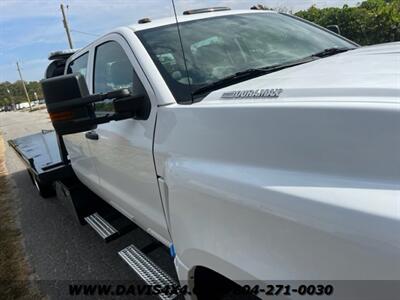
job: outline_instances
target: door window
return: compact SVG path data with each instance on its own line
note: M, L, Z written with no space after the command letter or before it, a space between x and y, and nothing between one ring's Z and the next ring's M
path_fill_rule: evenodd
M88 61L88 53L86 53L71 61L70 64L68 66L67 70L67 74L75 73L79 73L86 77Z
M96 48L95 57L94 68L93 85L94 93L103 93L124 88L128 88L132 95L142 95L145 93L142 85L128 57L121 46L116 41L111 41L100 45ZM109 100L96 104L96 111L112 111L112 106Z

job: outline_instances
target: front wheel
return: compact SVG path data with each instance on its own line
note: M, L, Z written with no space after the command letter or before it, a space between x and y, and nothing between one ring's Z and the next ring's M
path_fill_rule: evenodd
M238 284L233 281L214 271L204 267L198 266L195 271L195 278L194 291L197 297L197 300L259 300L261 299L253 295L247 295Z

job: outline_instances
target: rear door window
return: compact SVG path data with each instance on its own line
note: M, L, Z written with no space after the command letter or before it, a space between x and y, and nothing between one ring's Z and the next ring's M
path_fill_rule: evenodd
M75 73L79 73L85 77L85 79L87 74L88 58L88 53L86 53L71 61L67 68L67 74Z

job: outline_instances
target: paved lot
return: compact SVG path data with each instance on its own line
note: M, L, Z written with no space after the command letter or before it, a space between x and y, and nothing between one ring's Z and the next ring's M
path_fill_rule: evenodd
M18 222L23 234L25 250L29 263L33 270L40 290L51 299L59 299L66 298L68 294L68 280L81 281L88 280L92 281L107 280L127 280L138 283L138 276L118 257L118 251L133 243L140 248L149 244L151 240L144 231L137 229L116 240L106 244L87 226L80 226L56 198L43 199L39 197L30 180L24 165L11 148L7 146L6 157L8 172L12 179L16 196L14 205L18 216ZM43 129L50 129L51 125L46 111L29 112L14 112L0 113L0 129L5 141L31 133L35 133ZM151 258L170 273L174 269L163 248L150 253Z

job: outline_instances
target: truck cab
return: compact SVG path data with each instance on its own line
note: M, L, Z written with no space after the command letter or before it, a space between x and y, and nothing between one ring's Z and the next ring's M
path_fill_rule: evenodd
M221 9L221 11L188 11L180 18L182 39L188 43L183 53L178 40L179 36L175 19L171 18L143 23L117 29L76 52L66 61L65 74L80 73L85 77L90 93L94 94L107 92L127 87L135 95L145 95L151 105L150 115L144 120L130 119L98 125L95 130L65 136L64 139L74 171L82 182L125 215L168 246L172 243L165 216L164 205L160 198L160 186L157 178L162 179L156 171L155 158L153 152L157 114L164 107L176 104L182 105L199 101L202 95L190 96L191 92L211 81L260 63L274 65L290 58L292 54L282 55L271 48L262 52L260 48L262 41L249 45L239 34L232 43L227 41L228 36L220 32L231 23L261 24L264 19L272 18L269 25L277 27L287 21L301 24L298 20L269 11L233 11ZM326 38L325 43L338 47L355 47L354 43L335 37L331 34L323 33ZM96 113L105 113L112 112L112 106L105 102L95 104ZM206 22L215 23L216 32L204 31ZM199 36L189 38L190 33L197 31ZM310 25L305 24L309 30L320 33ZM189 66L185 65L184 55L188 55L186 59ZM186 87L185 80L191 82ZM335 43L328 39L336 38ZM242 61L236 62L239 57Z
M163 244L171 249L179 279L197 282L198 286L207 278L225 278L232 282L279 280L392 279L400 276L400 241L397 233L400 228L399 201L399 106L398 65L392 64L399 52L399 43L362 47L330 31L295 17L270 11L187 11L183 16L153 21L145 20L133 25L116 29L76 52L65 61L64 76L84 77L89 95L104 95L127 88L130 96L141 101L146 113L140 112L108 122L97 122L117 112L112 98L87 105L86 96L84 106L92 111L95 124L88 130L76 130L62 134L72 169L81 182L97 195Z

